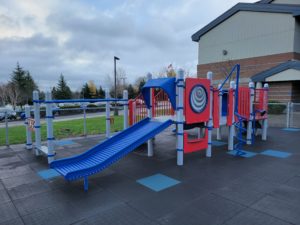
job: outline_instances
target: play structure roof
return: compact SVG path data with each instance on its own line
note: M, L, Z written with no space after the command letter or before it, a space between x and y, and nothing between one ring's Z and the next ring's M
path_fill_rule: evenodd
M147 108L150 108L151 103L150 102L150 93L149 89L152 88L159 88L164 90L164 91L168 96L170 101L173 108L174 109L176 109L176 82L175 84L176 79L174 78L161 78L157 79L152 79L146 82L142 89L142 92Z

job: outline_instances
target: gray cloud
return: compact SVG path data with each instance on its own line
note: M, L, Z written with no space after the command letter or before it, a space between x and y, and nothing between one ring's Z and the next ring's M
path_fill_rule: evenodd
M99 85L106 86L106 74L112 74L113 68L113 56L116 55L121 58L117 65L125 69L129 81L133 81L139 76L144 76L148 71L157 72L171 63L178 67L185 67L195 74L197 61L197 44L191 41L190 36L196 31L238 1L230 0L225 2L218 0L213 0L208 2L198 1L129 1L125 2L121 1L112 3L111 1L91 2L68 1L64 2L45 0L47 8L46 12L40 12L38 16L33 12L17 8L18 2L13 1L2 6L8 10L20 9L19 14L13 17L0 11L0 29L15 28L15 35L7 37L0 36L0 82L8 80L11 72L14 68L17 61L32 74L42 88L48 88L56 84L59 74L63 73L73 89L77 89L86 81L93 80ZM23 31L28 29L30 32L26 35L21 35L17 32L19 28ZM40 10L46 9L42 4Z

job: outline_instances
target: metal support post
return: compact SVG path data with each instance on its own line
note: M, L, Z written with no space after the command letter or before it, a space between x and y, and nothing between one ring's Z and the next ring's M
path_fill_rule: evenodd
M47 132L47 145L48 149L47 153L48 161L49 165L52 161L54 161L55 152L54 151L54 144L53 125L53 119L52 104L54 103L46 103L46 114ZM46 92L46 94L45 98L46 102L52 100L52 97L50 92Z
M267 136L268 124L268 118L267 118L263 120L262 129L262 140L267 140ZM266 84L264 84L264 88L265 92L264 94L268 93L269 86L266 82Z
M41 133L40 116L40 103L38 102L39 100L39 95L38 91L33 91L33 95L34 109L34 114L35 126L34 124L35 132L35 153L37 156L40 155L41 143Z
M235 117L235 83L236 82L232 81L230 83L230 89L233 90L233 98L232 102L233 100L232 109L233 113L231 114L233 114L231 119L232 121L231 125L229 127L228 144L228 150L230 151L234 149L234 136L235 132L234 131L235 127L234 129Z
M110 121L111 123L110 119L111 121L110 114L110 101L107 101L106 104L106 138L110 138ZM110 98L109 91L109 89L105 89L105 98L108 99Z
M254 112L253 113L254 104L253 106L254 100L254 84L255 83L251 82L249 84L250 93L249 106L250 107L249 110L250 117L247 126L247 143L248 145L252 144L252 132L253 134L252 127L254 121L255 123Z
M128 98L128 92L127 90L123 90L123 99L126 100L127 100L124 104L124 115L123 115L124 117L123 122L124 120L123 128L124 126L124 130L128 128L128 103L129 105Z
M219 96L218 94L219 98L219 128L217 128L217 140L221 140L222 138L221 130L221 126L220 123L221 125L222 115L222 99L223 95L222 97L223 93L221 88L220 90L221 86L221 84L219 84L218 87L219 90L220 88L219 92Z
M213 87L212 80L213 74L210 70L207 74L207 79L211 80L210 81L209 99L210 102L209 107L209 120L207 125L208 133L208 146L206 150L206 157L211 157L212 155L212 138L213 120L212 116L213 100Z
M149 139L147 142L148 151L147 153L148 157L152 157L154 155L153 146L153 139ZM149 89L150 95L150 106L147 110L147 114L150 119L151 119L153 115L152 114L152 96L153 98L152 94L152 90L151 88ZM147 79L148 81L152 79L152 74L150 73L147 74Z
M5 134L6 146L9 146L9 138L8 131L9 133L8 124L8 115L6 110L5 112Z
M184 132L183 127L184 123L183 110L184 88L184 71L181 69L179 69L177 74L176 81L177 85L178 101L178 105L176 105L176 114L177 130L177 134L176 132L177 138L177 165L181 166L183 165L184 155L184 148L183 144Z
M30 111L30 107L29 105L25 105L25 118L26 134L26 149L30 150L31 148L32 150L32 132L30 128L29 121L31 118Z
M84 124L83 122L84 128L84 136L87 136L87 131L86 116L86 107L84 104L83 109L83 118L84 116L83 120L84 118Z

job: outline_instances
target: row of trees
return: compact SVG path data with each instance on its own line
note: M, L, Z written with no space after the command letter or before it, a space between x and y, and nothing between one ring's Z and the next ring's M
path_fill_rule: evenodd
M32 93L35 89L39 91L39 88L37 84L34 80L29 71L23 69L18 62L16 67L13 71L11 75L10 80L5 84L0 84L0 106L2 105L11 104L15 110L17 105L22 108L25 104L32 104ZM105 91L101 86L97 87L93 81L89 81L83 85L80 91L73 92L67 83L65 78L62 73L59 78L56 86L52 88L52 95L54 99L60 99L83 98L89 99L92 98L105 98ZM117 74L117 97L122 99L122 91L127 88L128 92L128 98L135 98L145 83L146 77L141 77L136 80L134 84L127 84L125 81L126 75L124 70L120 69ZM111 77L107 76L107 82L110 87L110 96L114 98L114 84ZM44 92L40 91L40 98L43 99L45 95Z

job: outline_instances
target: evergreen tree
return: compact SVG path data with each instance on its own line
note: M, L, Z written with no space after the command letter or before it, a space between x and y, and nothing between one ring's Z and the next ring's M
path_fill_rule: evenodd
M32 104L32 93L34 90L38 90L38 88L35 82L29 72L28 70L25 75L25 88L24 97L26 98L25 101L26 99L26 104Z
M141 93L142 89L146 82L145 79L141 79L138 84L138 92Z
M81 93L81 94L83 97L83 98L87 99L91 99L92 95L91 97L91 94L88 83L85 83L82 88Z
M136 93L134 87L133 88L132 84L129 84L127 88L128 92L128 98L131 99L135 98L136 97Z
M32 93L33 91L38 89L38 88L32 77L29 72L30 71L26 71L21 67L20 66L18 62L17 65L15 69L12 74L10 84L11 82L14 86L14 87L18 89L18 91L21 95L19 99L18 100L17 104L22 106L24 105L32 102Z
M53 98L56 99L71 99L72 97L72 92L69 86L68 86L66 81L62 73L58 81L57 87L53 87L52 92Z
M98 93L98 97L101 98L105 98L105 92L102 87L101 85L97 91Z

